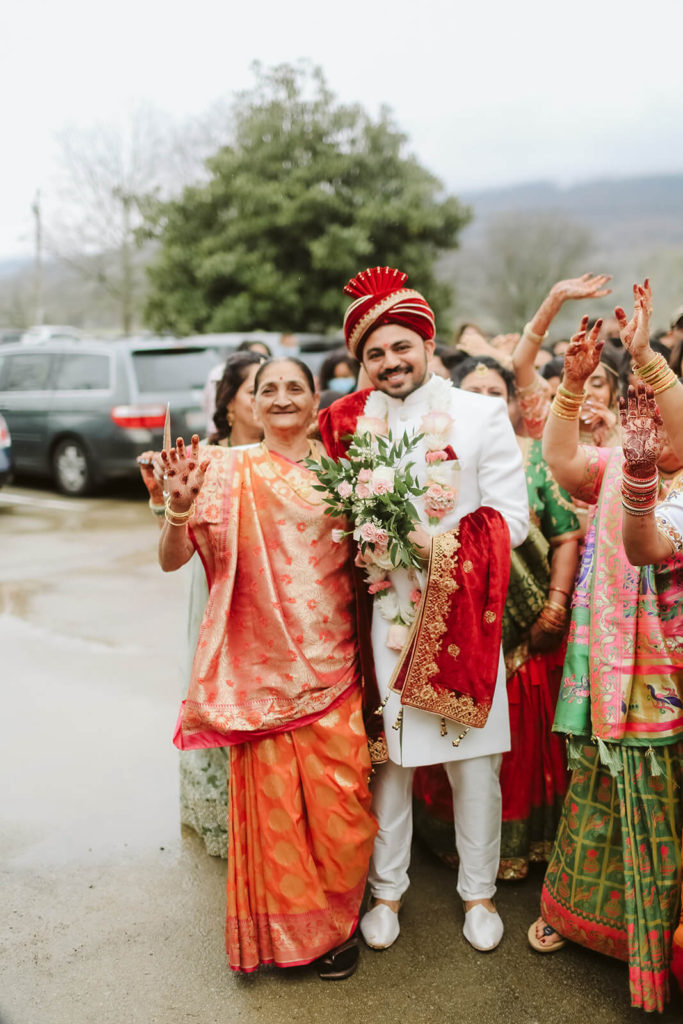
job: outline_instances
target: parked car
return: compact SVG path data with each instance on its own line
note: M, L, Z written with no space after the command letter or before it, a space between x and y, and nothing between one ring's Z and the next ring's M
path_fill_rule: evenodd
M27 344L41 344L49 340L81 340L84 336L83 332L79 329L70 325L37 325L27 329L21 336L20 341Z
M11 438L6 422L0 414L0 486L2 486L12 478L14 466Z
M61 492L76 496L88 494L105 480L137 476L136 456L145 449L162 447L166 404L170 402L172 437L189 437L195 432L202 433L204 424L200 401L206 377L219 358L214 348L167 339L130 339L117 341L47 340L37 345L4 345L0 350L0 411L11 431L16 472L51 474Z

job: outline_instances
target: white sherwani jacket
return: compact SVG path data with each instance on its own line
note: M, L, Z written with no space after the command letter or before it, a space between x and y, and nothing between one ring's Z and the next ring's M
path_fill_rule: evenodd
M512 429L504 402L500 399L466 392L453 387L449 412L454 422L448 441L458 457L459 469L457 502L455 508L444 516L437 528L429 526L422 498L413 499L421 521L432 535L452 530L463 516L485 504L500 512L507 522L513 548L523 542L528 532L528 499L521 454ZM386 702L383 713L389 756L394 763L411 766L441 763L503 752L511 748L504 662L501 650L493 703L486 725L480 729L472 728L454 745L464 727L448 721L443 736L440 716L405 706L400 724L395 728L401 707L399 696L387 689L399 654L385 646L389 624L375 609L372 626L372 645L380 696ZM421 417L429 411L427 401L430 385L429 381L403 400L387 396L389 429L394 437L419 433ZM426 447L423 439L408 455L406 462L414 462L413 471L422 485L427 478ZM389 574L399 597L407 600L407 593L412 587L406 570L400 569Z

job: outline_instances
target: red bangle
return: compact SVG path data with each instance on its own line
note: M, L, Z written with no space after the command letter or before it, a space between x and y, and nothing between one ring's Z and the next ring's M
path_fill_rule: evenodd
M571 597L571 592L557 586L551 584L549 588L549 592L554 591L561 593L568 597Z

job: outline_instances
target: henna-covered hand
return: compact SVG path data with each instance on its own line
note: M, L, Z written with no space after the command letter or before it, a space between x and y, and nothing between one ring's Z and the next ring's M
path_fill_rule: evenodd
M160 452L149 450L140 454L137 459L143 481L148 491L151 501L155 504L162 505L164 500L163 486L164 469Z
M562 280L555 283L550 290L550 295L557 298L563 303L570 300L597 298L603 297L611 293L611 289L605 287L611 279L611 275L592 275L587 273L577 278Z
M182 438L177 438L176 447L167 452L164 448L161 453L167 484L167 490L170 496L170 506L172 510L180 513L187 510L200 492L210 460L199 462L199 438L196 434L192 436L191 446L189 452Z
M634 308L632 318L628 319L622 307L615 307L615 316L619 323L622 343L637 365L643 365L651 358L650 339L650 318L652 311L652 300L649 279L646 278L643 285L634 284L633 288L634 302Z
M622 433L622 443L626 470L635 477L648 477L653 475L664 445L663 424L652 389L639 380L637 386L628 388L628 399L620 398L619 402Z
M597 320L591 330L587 331L588 316L583 316L578 332L572 336L564 360L564 372L565 386L570 390L575 390L578 385L581 389L600 363L600 355L604 342L597 340L602 324L602 319Z

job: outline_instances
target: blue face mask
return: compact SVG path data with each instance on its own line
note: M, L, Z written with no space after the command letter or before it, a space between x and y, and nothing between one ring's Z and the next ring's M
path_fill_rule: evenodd
M346 394L352 391L356 385L356 380L352 377L332 377L328 384L329 389L341 394Z

